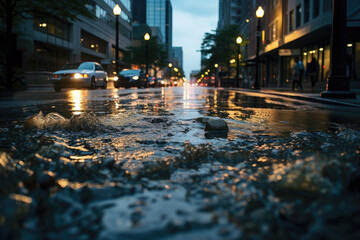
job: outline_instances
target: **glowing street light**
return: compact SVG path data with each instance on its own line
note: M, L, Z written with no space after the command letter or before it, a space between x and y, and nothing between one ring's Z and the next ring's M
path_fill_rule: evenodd
M146 33L144 36L144 40L146 40L146 41L150 40L150 36L149 33Z
M258 18L262 18L264 15L264 11L262 7L260 5L256 11L256 17Z

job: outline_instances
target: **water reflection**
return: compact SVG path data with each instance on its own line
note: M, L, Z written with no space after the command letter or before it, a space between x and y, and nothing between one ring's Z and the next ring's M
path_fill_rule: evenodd
M68 94L68 100L70 107L71 105L71 110L74 116L75 115L79 115L84 112L84 104L83 102L85 98L86 98L88 93L87 91L79 90L70 90Z

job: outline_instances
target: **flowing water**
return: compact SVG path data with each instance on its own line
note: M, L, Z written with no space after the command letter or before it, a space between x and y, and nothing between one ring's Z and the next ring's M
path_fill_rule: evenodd
M54 94L40 93L35 97L30 94L2 100L1 105L2 114L0 132L0 239L233 239L355 239L360 237L360 147L359 116L343 108L338 112L307 103L257 94L199 88L164 88L153 90L105 90L87 91L77 90ZM206 119L224 119L230 130L219 133L204 132Z

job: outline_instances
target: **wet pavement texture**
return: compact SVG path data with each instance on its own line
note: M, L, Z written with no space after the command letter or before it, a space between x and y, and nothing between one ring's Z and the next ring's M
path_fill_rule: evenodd
M0 239L295 239L358 239L360 235L360 110L353 108L323 105L258 93L195 87L148 89L69 90L58 93L47 91L28 91L0 98L0 112ZM205 131L209 120L226 124L228 130Z

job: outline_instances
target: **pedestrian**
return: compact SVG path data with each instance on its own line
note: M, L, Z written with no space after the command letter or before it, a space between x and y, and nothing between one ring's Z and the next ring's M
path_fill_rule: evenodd
M302 80L304 72L304 67L303 62L298 58L300 57L296 57L295 59L295 63L293 69L293 79L292 90L295 91L295 85L297 85L297 89L301 91L303 90L302 84Z
M315 86L318 79L319 69L319 65L315 58L313 57L311 62L308 64L307 69L307 75L309 76L311 83L312 90L313 90Z

